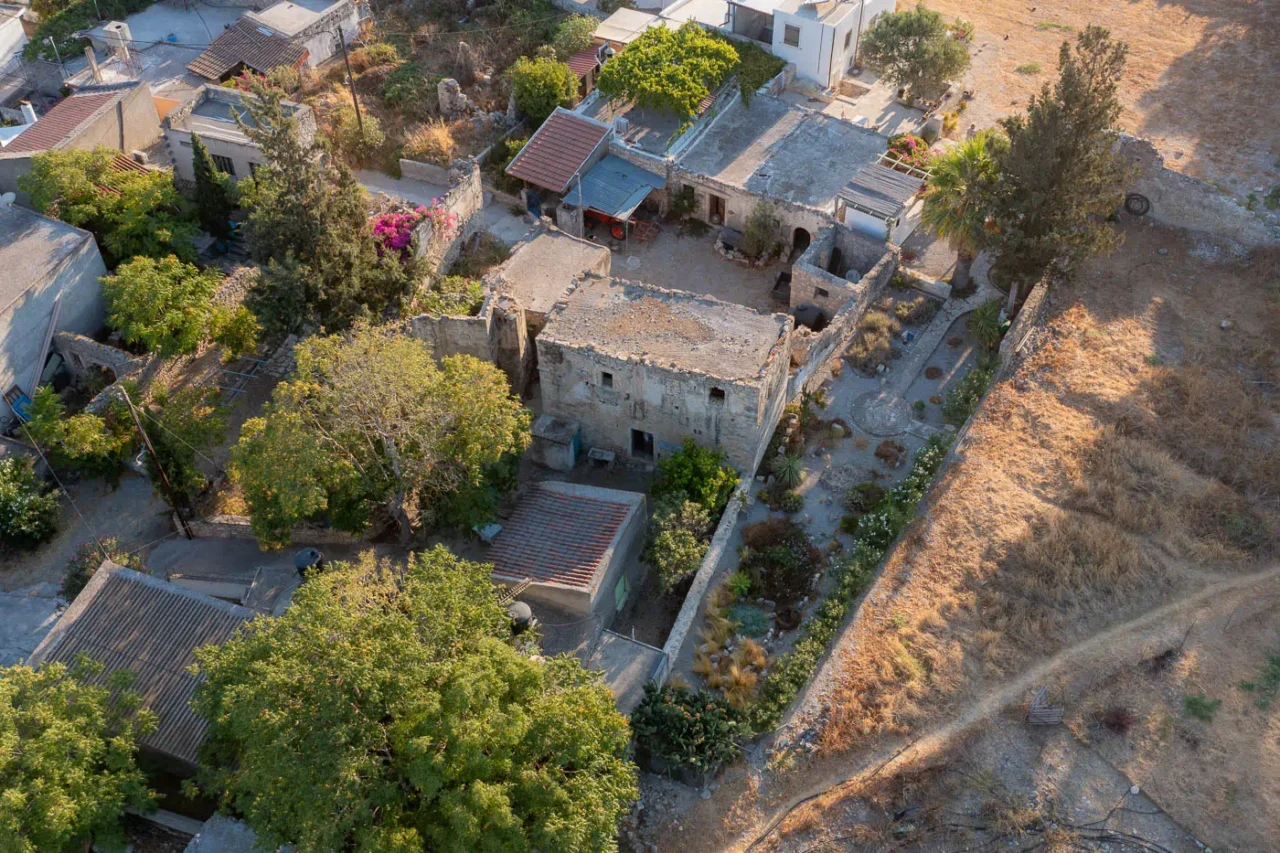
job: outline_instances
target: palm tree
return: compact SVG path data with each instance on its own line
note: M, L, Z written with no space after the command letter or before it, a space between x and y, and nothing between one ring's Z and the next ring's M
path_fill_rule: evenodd
M988 216L987 191L995 182L998 158L1008 147L1007 137L994 129L979 133L952 148L932 161L929 166L931 173L925 193L921 223L937 236L947 240L957 253L956 269L951 282L955 289L967 286L972 261L984 246Z

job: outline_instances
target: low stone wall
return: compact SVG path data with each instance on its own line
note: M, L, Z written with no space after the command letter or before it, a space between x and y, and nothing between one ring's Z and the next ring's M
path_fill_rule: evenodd
M999 349L1002 361L1000 371L1000 379L1012 373L1014 363L1021 361L1019 357L1027 346L1034 331L1041 326L1048 306L1049 284L1045 281L1040 281L1032 290L1024 302L1020 311L1001 342Z
M721 560L727 551L740 514L751 500L750 488L753 481L751 473L747 471L733 493L720 519L705 556L696 574L662 650L664 656L652 679L659 684L665 683L670 673L672 663L678 660L701 607L701 603L708 591L712 579Z
M257 539L252 532L249 517L229 515L215 515L202 520L191 520L186 523L195 538L246 539ZM348 545L359 544L369 540L364 537L360 537L337 530L300 525L292 531L291 545L331 545L335 544ZM175 530L182 530L176 514L172 519Z
M929 296L944 300L949 299L951 295L952 285L904 266L898 272L902 279L902 283Z
M410 319L411 332L414 337L429 343L437 358L453 355L469 355L491 363L497 361L497 344L493 321L495 295L491 291L486 296L479 312L474 316L461 316L421 314Z
M53 335L53 346L69 363L73 369L83 370L89 367L108 368L119 377L129 375L143 368L150 359L146 356L135 356L121 349L97 342L88 337L70 332L58 330Z
M476 233L482 224L478 215L484 206L484 195L480 167L472 160L467 169L441 200L442 207L450 213L456 214L458 219L457 231L447 237L437 232L428 237L425 255L429 271L433 275L446 268L456 260L466 240Z
M430 163L421 162L402 158L399 162L402 175L405 178L422 182L446 187L450 185L450 172L449 168Z
M1217 238L1231 240L1251 248L1280 242L1280 229L1274 221L1270 224L1258 213L1248 210L1207 182L1178 173L1166 167L1163 158L1149 140L1122 133L1119 145L1120 153L1137 173L1127 190L1147 196L1152 206L1146 217L1169 226L1207 233Z

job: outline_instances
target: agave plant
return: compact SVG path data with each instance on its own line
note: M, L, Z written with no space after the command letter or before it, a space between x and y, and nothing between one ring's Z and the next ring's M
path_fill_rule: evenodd
M798 456L780 455L772 463L771 470L779 486L787 490L796 488L803 479L806 469L802 458Z

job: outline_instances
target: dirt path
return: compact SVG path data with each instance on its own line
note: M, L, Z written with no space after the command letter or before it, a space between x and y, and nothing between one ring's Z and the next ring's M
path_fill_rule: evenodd
M1280 565L1265 571L1233 578L1202 588L1197 592L1104 631L1045 660L939 725L905 744L900 741L842 762L838 757L817 781L810 779L804 788L773 808L736 839L723 846L727 850L751 850L763 841L800 805L841 787L928 757L946 749L954 740L976 725L1000 713L1005 707L1024 700L1032 690L1069 671L1103 659L1145 654L1182 636L1188 628L1182 618L1194 615L1197 621L1236 607L1241 597L1280 578Z

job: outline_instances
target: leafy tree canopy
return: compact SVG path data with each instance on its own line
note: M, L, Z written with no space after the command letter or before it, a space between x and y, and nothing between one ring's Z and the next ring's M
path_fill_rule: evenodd
M487 565L462 561L440 546L399 566L366 553L352 564L338 564L301 586L283 616L258 618L225 645L196 652L203 678L193 706L212 723L200 786L242 814L268 847L290 842L300 851L437 851L614 850L617 821L637 795L635 770L626 759L629 731L608 690L574 658L539 659L514 649L503 608L498 604Z
M517 109L529 117L534 124L541 124L558 106L567 107L573 104L577 91L577 81L568 65L551 56L539 56L534 58L520 57L510 69L511 83Z
M117 481L138 443L135 426L124 403L112 401L101 414L82 412L67 417L65 404L51 386L46 385L39 388L33 398L23 433L41 446L54 466L78 471L88 476L101 476L110 481Z
M285 92L255 79L249 83L255 96L246 103L253 122L242 129L261 150L265 161L253 178L242 182L244 201L249 210L247 231L254 259L266 265L250 304L268 332L279 334L300 330L304 324L314 321L333 331L346 328L359 319L372 317L399 306L410 290L415 277L414 265L389 255L381 258L366 215L363 191L351 170L340 164L323 165L318 141L303 145L296 132L296 121L284 108Z
M171 487L183 499L191 501L205 485L205 474L197 462L197 453L205 454L225 436L227 422L227 411L216 388L189 386L171 393L167 391L157 392L145 409L144 421L153 447ZM144 458L148 475L157 486L159 479L155 461L149 453Z
M1126 169L1115 145L1121 108L1116 94L1129 46L1112 40L1107 30L1092 25L1078 35L1074 48L1064 41L1060 52L1058 81L1033 96L1025 114L1006 118L1001 124L1009 139L1008 151L999 157L999 179L991 187L986 205L993 215L987 243L996 255L999 272L1010 280L1010 301L1015 300L1018 290L1047 275L1070 277L1087 257L1115 248L1120 239L1106 220L1122 203Z
M32 548L52 537L56 530L60 509L58 494L48 491L35 473L31 462L19 456L11 455L0 459L0 550Z
M34 155L30 172L18 179L19 188L30 195L32 206L37 210L94 233L112 265L137 256L162 257L172 254L188 262L195 257L193 241L198 232L189 206L173 186L171 172L167 170L117 171L110 166L119 152L103 147L90 151L71 150L49 151Z
M724 454L717 450L698 446L692 438L686 438L679 451L661 459L658 464L658 477L650 491L654 499L669 498L692 501L700 505L716 519L721 513L738 482L738 477L733 469L724 464Z
M263 417L246 422L232 456L232 473L243 486L255 532L265 544L284 545L291 527L303 519L327 513L337 528L359 532L365 528L374 510L391 513L404 537L433 524L461 494L484 483L487 470L511 454L520 454L528 442L528 413L510 392L505 376L496 366L468 356L448 357L438 366L428 345L393 329L359 327L348 336L315 337L298 346L296 378L277 387Z
M102 277L102 289L107 305L107 322L120 331L126 343L144 343L150 352L167 355L194 352L210 333L213 316L212 299L223 277L215 270L202 270L171 255L160 259L140 257L121 265L115 274Z
M16 853L73 853L87 849L90 841L103 850L123 850L126 842L119 821L127 805L145 810L153 805L153 796L135 762L136 740L154 730L155 717L140 706L140 696L128 688L133 674L122 670L109 677L105 686L87 683L102 670L100 665L83 658L70 668L60 663L38 667L14 666L0 669L0 850ZM111 690L120 690L113 700Z
M915 9L881 15L862 37L859 52L866 62L881 73L892 85L905 87L910 97L934 97L941 93L946 83L969 69L970 59L964 43L953 38L942 16L921 3Z
M700 102L725 80L738 64L738 52L728 41L709 33L693 22L688 22L675 31L660 27L650 27L603 67L597 83L598 88L610 98L632 100L642 107L665 111L684 121L693 117Z
M600 23L599 19L592 15L573 15L559 24L552 42L558 58L562 60L567 60L574 54L591 46L593 42L594 34Z

